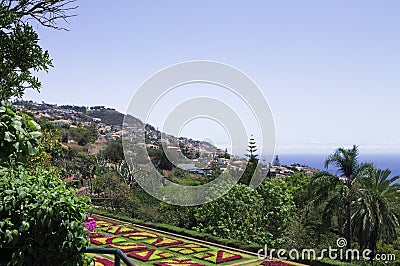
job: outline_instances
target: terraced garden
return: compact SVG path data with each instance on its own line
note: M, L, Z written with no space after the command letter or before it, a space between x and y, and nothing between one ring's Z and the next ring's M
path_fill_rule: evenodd
M139 225L125 224L121 222L97 217L93 217L96 222L97 226L94 232L90 233L91 246L96 247L119 248L137 265L154 265L158 266L181 265L192 266L213 265L217 264L222 265L259 265L266 264L255 255L237 250L232 250L228 248L222 248L209 243L204 243L191 239L153 230ZM113 255L94 255L96 260L95 265L104 265L106 266L113 265Z

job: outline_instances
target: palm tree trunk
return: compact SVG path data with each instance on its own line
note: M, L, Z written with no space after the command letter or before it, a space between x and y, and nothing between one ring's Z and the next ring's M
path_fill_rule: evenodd
M351 211L351 207L353 199L353 195L352 197L351 192L352 187L350 178L348 178L347 184L348 186L350 195L348 195L347 205L346 208L346 214L347 222L346 231L347 245L347 249L351 249L352 247L352 230ZM352 258L348 258L348 261L352 262Z
M370 250L372 251L371 254L370 260L372 263L373 266L374 257L375 259L375 253L377 249L376 247L378 238L377 240L378 235L377 228L375 228L371 237L370 242Z
M374 239L370 245L371 254L370 257L370 261L372 264L373 266L375 255L376 246L376 242Z
M337 212L337 218L338 228L339 234L342 234L342 229L343 231L342 224L342 217L341 212L339 209Z
M347 220L346 229L347 247L349 249L351 249L352 245L352 235L351 216L351 212L350 205L348 202L348 206L346 208L346 216Z

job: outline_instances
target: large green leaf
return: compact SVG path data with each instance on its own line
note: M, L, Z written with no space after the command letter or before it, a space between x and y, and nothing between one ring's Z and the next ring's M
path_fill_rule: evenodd
M15 136L11 133L9 132L5 132L4 140L8 142L11 142L15 140Z

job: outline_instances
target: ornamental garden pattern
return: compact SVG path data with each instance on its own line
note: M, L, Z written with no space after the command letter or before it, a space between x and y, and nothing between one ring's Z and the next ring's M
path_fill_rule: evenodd
M88 234L92 247L117 248L124 252L137 265L148 265L165 266L178 265L195 266L220 265L269 265L268 262L258 259L256 255L249 254L220 248L211 244L197 243L196 241L169 235L165 233L161 233L134 225L128 224L124 224L96 217L89 217L89 221L95 221L96 225L95 229ZM95 259L95 266L107 266L114 265L112 255L93 255ZM289 265L281 261L279 265Z

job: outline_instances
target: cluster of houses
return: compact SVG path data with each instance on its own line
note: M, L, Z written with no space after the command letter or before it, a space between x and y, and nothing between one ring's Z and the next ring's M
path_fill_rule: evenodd
M125 131L122 128L122 126L116 125L112 125L112 126L104 124L105 123L100 122L98 123L98 127L99 137L98 142L105 142L109 140L115 140L122 137Z
M146 141L137 143L140 147L148 149L159 149L162 140L168 149L179 153L184 151L189 153L202 155L197 158L193 158L188 163L187 158L184 163L176 162L177 167L187 170L191 174L204 176L212 174L212 169L219 168L222 172L229 166L243 169L247 163L245 159L233 156L229 159L226 158L227 151L215 147L207 142L192 139L183 137L178 138L162 133L150 125L143 126L132 126L125 131L122 125L108 125L102 122L100 118L88 116L85 110L89 107L69 106L58 106L53 104L29 102L25 101L18 101L13 104L18 109L28 110L36 116L46 118L56 126L63 126L76 127L77 123L83 126L89 126L96 122L99 135L98 142L105 142L120 138L128 133L133 140L139 136ZM268 176L277 178L293 174L295 172L303 172L307 175L313 175L317 170L300 165L284 166L270 164L265 167L268 169ZM92 107L89 109L104 109L105 107L101 106L99 107Z
M59 106L55 104L41 103L36 103L32 101L16 101L13 105L19 110L28 110L36 116L34 117L42 117L54 121L53 123L58 126L67 125L72 125L74 121L89 122L93 121L93 118L85 114L82 110L86 110L86 107L68 106Z
M108 125L102 122L101 118L89 116L85 114L87 109L96 110L105 110L105 108L101 106L91 107L63 105L59 106L55 104L41 103L36 103L32 101L15 101L14 106L19 110L28 110L36 117L41 117L47 119L55 126L64 127L62 126L77 127L78 124L82 126L89 126L93 123L97 124L99 135L98 142L105 142L109 140L114 140L121 137L124 132L121 125ZM107 110L113 110L115 109L107 108Z
M292 175L296 172L302 172L306 175L310 176L319 171L317 170L306 166L302 166L298 164L287 166L276 165L270 164L269 167L268 172L268 176L271 177L275 177L277 178Z
M190 174L193 174L203 176L212 174L212 170L216 167L222 171L226 170L228 166L239 169L243 170L246 166L247 162L245 159L233 156L229 159L224 158L217 155L215 155L214 159L210 160L205 160L207 166L198 166L201 159L193 159L192 163L178 164L177 167L187 170ZM267 172L267 177L279 178L292 175L296 172L301 172L306 175L310 176L314 174L320 170L315 169L305 166L301 166L297 164L288 166L285 166L269 164L264 166L263 165L263 170Z

